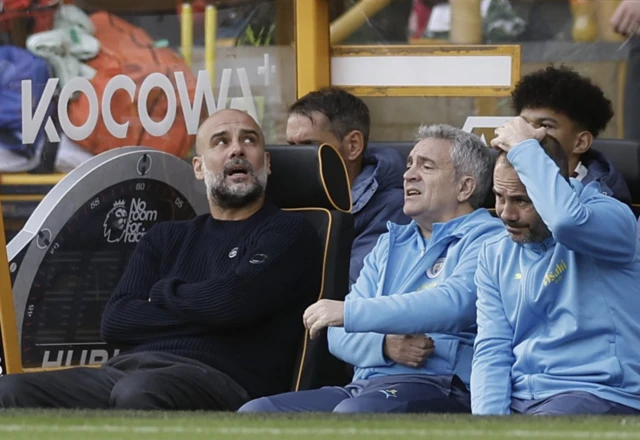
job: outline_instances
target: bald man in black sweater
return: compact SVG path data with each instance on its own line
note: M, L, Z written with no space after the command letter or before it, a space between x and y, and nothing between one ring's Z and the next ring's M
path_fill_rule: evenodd
M107 304L102 321L102 336L105 341L129 348L97 369L82 367L49 372L8 375L0 378L0 407L111 408L124 409L235 410L251 398L288 391L303 332L301 313L318 297L321 275L321 248L316 231L300 214L283 211L265 201L265 191L270 164L260 127L246 112L223 110L208 118L200 128L196 141L197 155L193 160L195 176L206 184L210 213L189 221L160 223L152 227L138 244L125 272Z

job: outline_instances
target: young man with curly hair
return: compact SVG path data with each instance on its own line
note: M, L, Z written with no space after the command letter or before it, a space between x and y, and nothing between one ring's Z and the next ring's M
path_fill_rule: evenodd
M567 67L554 67L550 66L525 76L518 83L512 93L512 104L517 114L535 127L544 127L547 133L557 139L568 156L570 174L585 185L593 181L598 181L603 192L625 203L631 203L630 191L621 175L617 173L612 164L602 153L591 149L592 142L606 127L613 116L611 101L605 97L603 91L588 79Z

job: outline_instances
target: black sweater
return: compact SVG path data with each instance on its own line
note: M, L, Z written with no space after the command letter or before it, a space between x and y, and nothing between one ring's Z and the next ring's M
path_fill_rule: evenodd
M253 397L289 391L292 382L293 370L303 336L302 314L305 308L316 300L319 293L322 267L320 242L316 231L301 214L282 211L268 203L251 217L242 221L219 221L206 214L184 222L165 222L154 225L139 242L124 274L107 304L102 318L101 337L109 343L131 346L126 352L157 351L172 353L201 361L231 376Z

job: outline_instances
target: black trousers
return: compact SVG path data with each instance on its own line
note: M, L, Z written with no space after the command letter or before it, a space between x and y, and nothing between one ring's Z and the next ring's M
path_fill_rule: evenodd
M61 408L167 410L209 410L234 411L250 399L248 393L226 374L197 361L176 355L158 352L142 352L116 356L98 368L81 367L37 373L13 374L0 377L0 408Z

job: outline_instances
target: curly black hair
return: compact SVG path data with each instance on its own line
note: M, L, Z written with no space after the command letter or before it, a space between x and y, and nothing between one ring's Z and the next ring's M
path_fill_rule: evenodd
M563 65L559 67L550 66L524 76L518 83L512 92L511 97L514 110L519 115L524 108L548 108L567 116L580 127L587 130L596 138L604 130L614 114L611 101L605 97L603 91L588 78L582 76L570 68Z

